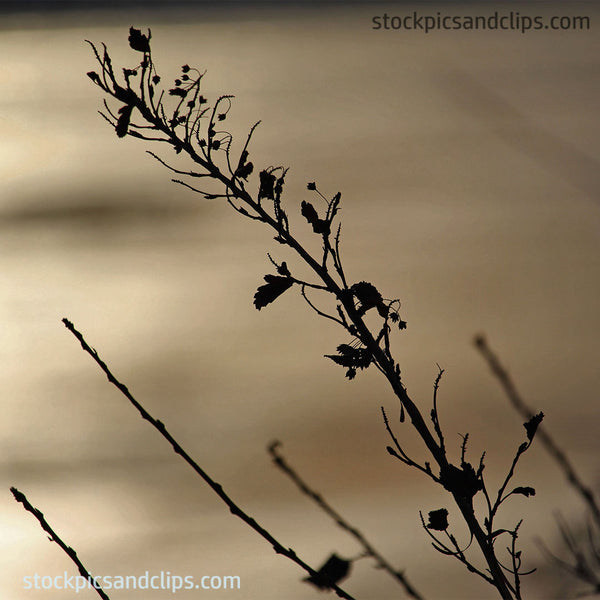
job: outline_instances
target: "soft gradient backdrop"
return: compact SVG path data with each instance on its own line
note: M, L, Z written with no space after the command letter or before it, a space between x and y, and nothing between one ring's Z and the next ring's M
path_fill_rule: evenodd
M198 594L213 599L306 600L324 596L298 580L304 575L231 514L112 387L59 321L68 316L132 391L246 510L315 567L333 551L348 557L361 549L273 468L264 447L279 438L290 462L407 575L426 599L495 599L495 591L468 574L462 565L434 552L417 514L450 505L440 489L388 456L379 406L387 406L399 437L421 458L426 455L408 426L397 424L398 406L374 370L347 381L341 369L323 357L348 339L291 293L258 313L252 305L253 293L271 267L265 253L288 260L267 230L170 182L170 174L144 152L148 144L118 138L97 113L102 95L84 74L96 67L86 39L107 43L116 66L135 66L139 56L127 47L128 26L152 27L154 57L165 82L171 81L185 62L206 70L205 95L236 94L228 125L239 141L260 118L251 156L256 165L290 165L286 197L288 208L310 198L306 183L314 180L327 195L342 191L343 255L350 279L373 281L386 297L400 297L408 329L393 341L409 393L428 414L438 364L446 369L439 397L442 423L458 460L461 435L469 432L472 462L486 449L488 483L499 482L524 434L522 423L471 343L475 333L485 333L533 408L547 413L546 424L588 482L598 490L599 286L598 3L518 3L521 14L590 15L593 29L586 32L420 32L371 30L373 15L411 14L414 5L373 3L285 8L232 4L216 8L209 3L102 11L3 12L0 27L0 385L3 392L0 428L0 592L4 600L67 599L74 594L23 590L23 576L75 572L70 562L11 497L10 484L24 491L95 574L123 575L165 571L182 575L240 575L242 590ZM515 498L500 524L526 517L520 536L527 565L540 570L524 583L528 599L565 598L568 580L547 563L533 542L537 536L561 552L554 514L558 509L573 523L583 522L584 507L540 445L525 456L514 483L536 487L535 498ZM363 559L343 587L359 599L386 600L405 597L393 580ZM490 14L490 4L421 3L422 13ZM165 600L172 593L116 592L111 597ZM466 542L465 530L455 519L457 537Z

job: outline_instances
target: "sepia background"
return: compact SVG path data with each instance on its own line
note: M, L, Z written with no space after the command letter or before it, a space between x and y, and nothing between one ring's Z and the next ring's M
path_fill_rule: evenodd
M0 427L0 591L9 600L69 598L64 591L24 591L23 576L75 573L70 561L11 497L9 485L23 490L95 575L135 575L162 571L182 575L239 575L241 591L206 591L198 597L255 600L322 598L324 594L300 581L304 574L239 521L120 396L60 322L67 316L132 392L246 511L316 568L334 551L349 558L361 549L274 468L264 448L278 438L290 463L405 574L426 599L495 599L495 591L456 562L434 552L418 515L447 505L457 539L468 543L467 533L445 495L428 480L389 457L379 406L388 409L395 432L416 459L427 457L408 425L398 423L399 406L373 369L348 382L342 369L323 357L348 339L330 322L317 318L293 291L259 312L251 305L254 292L272 268L265 253L294 264L265 228L170 182L170 173L145 153L148 144L118 137L97 113L103 98L85 74L96 67L86 39L108 45L115 65L133 67L140 58L127 45L128 27L151 28L155 62L167 86L185 63L206 71L204 93L210 99L227 92L237 96L227 122L238 142L260 118L250 156L256 166L289 165L285 202L302 239L314 241L294 206L311 198L305 183L314 180L327 196L342 191L343 255L349 279L373 281L386 297L399 297L408 329L394 338L394 350L410 395L428 415L438 363L445 371L439 394L440 415L454 461L460 458L461 434L470 433L469 457L475 464L486 450L488 485L499 484L526 432L472 342L482 332L501 357L531 408L546 413L545 427L568 452L584 480L598 491L599 290L598 71L598 3L520 3L521 14L590 15L591 31L491 32L373 31L372 16L411 14L415 5L364 3L315 5L156 3L108 9L89 1L56 11L49 2L17 10L3 4L0 31L0 386L3 394ZM534 445L520 465L514 484L536 487L535 498L515 497L497 523L510 528L523 516L520 538L526 566L539 569L524 582L527 599L564 598L582 589L545 560L534 540L540 539L565 558L555 520L558 510L573 524L584 523L585 507L541 445ZM358 599L384 600L406 597L393 580L362 559L342 586ZM421 13L490 14L490 3L420 3ZM108 593L113 598L167 599L170 591Z

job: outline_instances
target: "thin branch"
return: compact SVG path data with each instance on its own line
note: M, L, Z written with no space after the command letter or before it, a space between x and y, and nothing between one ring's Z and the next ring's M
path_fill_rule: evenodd
M591 489L585 485L565 453L547 432L545 427L541 426L537 434L546 449L559 465L569 482L582 497L590 509L597 524L600 525L600 507ZM487 343L486 339L482 336L477 336L474 342L476 347L500 383L513 406L524 418L531 419L535 414L519 394L511 377Z
M331 320L337 323L342 326L345 324L339 319L322 311L315 306L311 301L306 294L306 287L310 284L302 283L301 286L301 294L303 298L312 309L320 316Z
M78 557L76 551L65 543L49 524L40 510L31 505L24 493L12 486L10 489L16 501L23 504L24 508L34 516L38 521L43 530L49 534L50 541L55 542L71 559L77 567L80 574L96 591L103 600L110 600L96 580L92 577Z
M187 171L179 170L173 167L167 163L152 151L146 151L149 155L156 159L157 161L170 170L178 174L197 178L208 177L212 176L208 173L198 173L191 171Z
M425 467L424 467L412 460L404 451L400 445L398 440L392 430L386 413L383 407L380 408L383 416L385 427L388 433L392 439L396 448L397 452L389 446L387 448L388 453L394 456L409 466L415 467L430 477L435 481L439 483L440 479L433 474L427 462Z
M298 474L287 462L281 454L279 450L281 446L281 442L275 441L268 446L268 451L272 457L274 464L284 472L296 484L300 491L310 498L330 517L335 521L337 525L349 533L361 544L365 551L366 555L371 556L376 560L379 567L387 572L399 582L404 588L409 597L419 600L423 600L423 598L408 581L403 572L396 569L380 554L364 536L360 531L351 525L334 509L325 500L322 495L314 491Z
M298 557L294 550L285 547L255 520L242 510L229 496L224 490L222 486L209 476L190 456L169 432L161 421L154 418L132 395L126 386L115 377L94 349L88 345L83 336L68 319L64 318L63 322L66 327L80 343L84 351L88 353L106 375L109 382L115 386L129 401L137 410L142 418L150 423L169 443L176 454L180 455L183 459L209 486L228 507L231 513L241 519L257 533L272 545L274 552L283 555L297 564L311 576L316 578L317 572ZM330 585L339 597L348 600L355 599L335 584Z
M438 437L440 443L440 447L444 452L445 446L444 437L440 426L438 409L437 406L437 394L439 386L444 370L437 364L438 369L438 373L434 384L433 401L433 407L431 417L434 427L434 429Z
M430 530L425 523L422 513L419 512L420 517L423 528L426 532L434 541L432 545L436 550L442 554L455 557L471 572L479 576L492 585L495 585L494 579L477 568L466 559L463 552L458 545L455 538L447 532L445 532L447 536L451 541L456 550L453 550L437 538ZM467 547L468 549L472 542L472 537Z

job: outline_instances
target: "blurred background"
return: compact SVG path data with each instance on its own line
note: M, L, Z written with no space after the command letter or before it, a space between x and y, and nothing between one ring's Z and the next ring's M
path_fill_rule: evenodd
M246 511L316 568L334 551L349 558L362 550L276 470L264 449L279 438L288 461L430 599L495 599L496 592L457 562L434 552L418 515L446 506L457 538L466 544L468 537L448 499L433 483L388 456L380 406L387 408L396 433L416 460L428 459L408 425L398 423L399 406L373 369L348 382L341 367L322 357L349 340L331 322L317 318L293 291L258 313L251 302L264 274L273 271L266 255L295 264L261 225L244 220L220 201L208 201L170 182L170 173L145 153L148 144L129 138L122 141L99 115L101 93L84 74L96 68L87 40L108 45L115 67L135 67L140 57L127 44L128 27L151 28L155 62L167 87L185 63L206 71L204 96L236 95L228 127L239 142L260 118L250 157L257 167L290 165L284 202L304 240L315 241L294 207L311 198L305 183L314 180L327 196L342 191L343 255L349 279L373 281L386 297L399 297L408 328L392 340L409 394L428 415L438 364L446 370L438 397L441 420L454 461L460 460L460 436L470 432L469 456L474 464L486 450L488 486L498 486L525 435L522 422L472 343L482 332L501 357L531 408L546 413L545 427L566 450L584 480L598 492L599 342L598 56L598 3L519 3L520 14L590 16L590 31L418 31L373 29L373 16L423 14L490 15L493 9L510 13L509 3L403 3L259 4L243 3L0 3L0 304L1 318L0 527L0 591L9 600L69 598L72 593L23 589L23 576L75 573L74 567L9 493L11 484L27 494L95 575L135 575L162 571L182 575L239 575L241 590L203 591L205 597L256 600L321 598L294 564L282 558L227 509L120 396L60 322L69 317L129 389ZM520 535L525 567L539 569L523 583L527 599L567 598L584 588L547 562L535 542L539 538L565 559L555 519L558 510L574 525L585 523L585 507L541 445L534 445L521 462L514 483L536 488L535 498L516 497L499 516L498 526L510 527L524 517ZM392 578L361 559L344 586L355 598L385 600L406 597ZM172 598L171 591L120 591L113 598Z

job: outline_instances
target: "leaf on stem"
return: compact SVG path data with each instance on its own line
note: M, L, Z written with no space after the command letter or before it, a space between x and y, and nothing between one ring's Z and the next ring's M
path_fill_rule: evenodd
M98 85L100 85L100 78L98 74L94 71L89 71L91 72L87 72L87 76L95 83Z
M275 195L274 188L276 180L276 176L267 170L260 171L260 185L259 190L258 199L266 198L271 200L275 200Z
M290 277L267 274L263 277L267 283L258 288L254 296L254 305L259 310L271 303L293 285L294 281Z
M302 200L301 207L301 213L312 226L314 232L318 234L324 234L326 235L330 233L330 225L328 221L323 219L320 219L316 210L312 204Z
M384 302L382 296L375 286L368 282L362 281L351 286L350 290L360 303L358 311L361 316L365 314L367 310L376 307L380 315L385 318L390 310Z
M531 417L528 422L524 423L523 427L524 426L526 430L528 439L532 441L534 437L538 427L542 421L544 416L543 411Z
M325 357L329 358L335 362L335 363L348 368L346 375L350 380L354 379L357 369L365 369L371 364L372 358L371 352L365 347L360 347L356 348L348 344L340 344L337 348L338 355L325 355Z
M432 529L440 531L444 531L449 527L448 518L448 510L444 508L428 512L428 517L429 521L426 527L429 529Z
M136 29L131 26L130 33L128 39L130 47L134 50L141 52L150 52L150 46L149 42L151 35L150 29L148 30L148 34L147 36L141 33L141 30Z
M320 568L315 575L303 579L309 583L320 589L329 589L336 585L348 576L352 562L341 558L334 552Z
M514 489L511 493L514 494L519 494L523 495L527 497L533 496L537 493L533 487L525 486L523 487L518 487Z
M116 128L115 128L117 136L121 138L125 137L127 134L130 121L131 114L133 109L133 105L125 105L118 111L120 115L117 122Z

